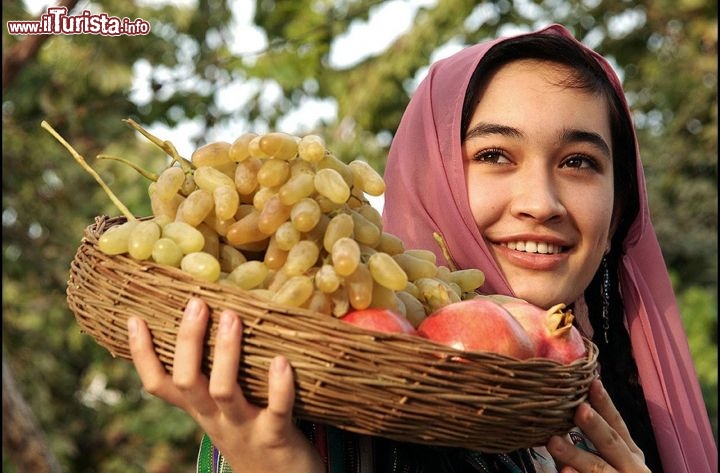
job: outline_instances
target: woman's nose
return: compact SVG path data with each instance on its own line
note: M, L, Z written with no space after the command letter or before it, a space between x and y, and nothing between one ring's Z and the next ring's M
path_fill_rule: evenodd
M518 218L530 218L539 222L545 222L559 219L565 216L567 212L562 200L560 190L549 172L528 169L514 185L511 206L511 213Z

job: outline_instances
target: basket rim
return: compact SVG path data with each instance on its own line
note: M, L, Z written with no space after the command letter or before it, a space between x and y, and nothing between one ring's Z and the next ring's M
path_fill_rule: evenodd
M266 404L267 370L271 358L278 353L288 357L296 378L295 417L332 425L344 430L419 443L469 448L490 453L505 452L533 443L542 444L549 436L570 430L574 409L586 399L590 383L597 375L597 346L585 337L588 355L567 365L544 358L521 360L495 353L463 351L411 334L375 332L348 324L335 317L305 309L282 307L237 287L201 281L179 269L147 261L136 261L128 255L107 256L97 248L98 237L110 226L126 221L126 217L99 216L87 227L71 266L67 290L67 302L82 330L117 357L131 359L127 345L126 314L144 312L151 330L157 353L166 369L172 370L175 331L190 295L204 297L211 311L203 369L208 373L212 365L214 340L221 308L234 308L243 321L243 356L238 380L248 401L261 405ZM520 421L509 435L506 422L510 418ZM148 298L145 282L151 281L153 291ZM160 318L149 310L163 312ZM503 429L494 430L499 422Z

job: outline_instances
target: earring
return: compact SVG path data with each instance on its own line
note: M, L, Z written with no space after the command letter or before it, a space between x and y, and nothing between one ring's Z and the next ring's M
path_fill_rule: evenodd
M606 257L603 257L601 265L603 270L603 279L601 291L602 293L602 313L603 323L604 339L606 344L608 343L609 321L610 292L610 276Z

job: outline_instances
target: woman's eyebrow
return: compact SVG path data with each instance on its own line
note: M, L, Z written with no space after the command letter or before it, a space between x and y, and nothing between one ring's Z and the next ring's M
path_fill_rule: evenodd
M607 156L611 157L611 150L608 144L598 133L577 129L565 129L560 133L559 142L564 143L588 143L596 147ZM466 140L483 136L494 134L515 138L520 138L524 135L520 130L509 126L498 124L483 122L479 122L468 130L465 137Z
M597 148L609 158L611 155L611 150L609 144L597 133L583 130L573 129L565 129L560 134L560 143L589 143Z
M466 134L465 138L468 139L480 137L485 135L496 134L502 135L510 137L519 138L524 135L517 129L509 126L491 123L479 122L469 129Z

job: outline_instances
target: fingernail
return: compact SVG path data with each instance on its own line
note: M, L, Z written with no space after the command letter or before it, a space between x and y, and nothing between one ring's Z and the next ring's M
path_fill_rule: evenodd
M224 311L221 313L219 323L219 330L226 333L230 331L232 327L235 318L233 314Z
M134 337L137 333L138 327L138 323L136 319L134 318L129 318L127 323L128 333L130 337Z
M271 361L271 365L270 367L271 371L275 374L280 374L285 372L288 370L289 366L287 359L281 356L277 356Z
M185 309L184 314L184 319L189 321L197 318L199 314L201 306L201 301L195 298L191 298L188 303Z

